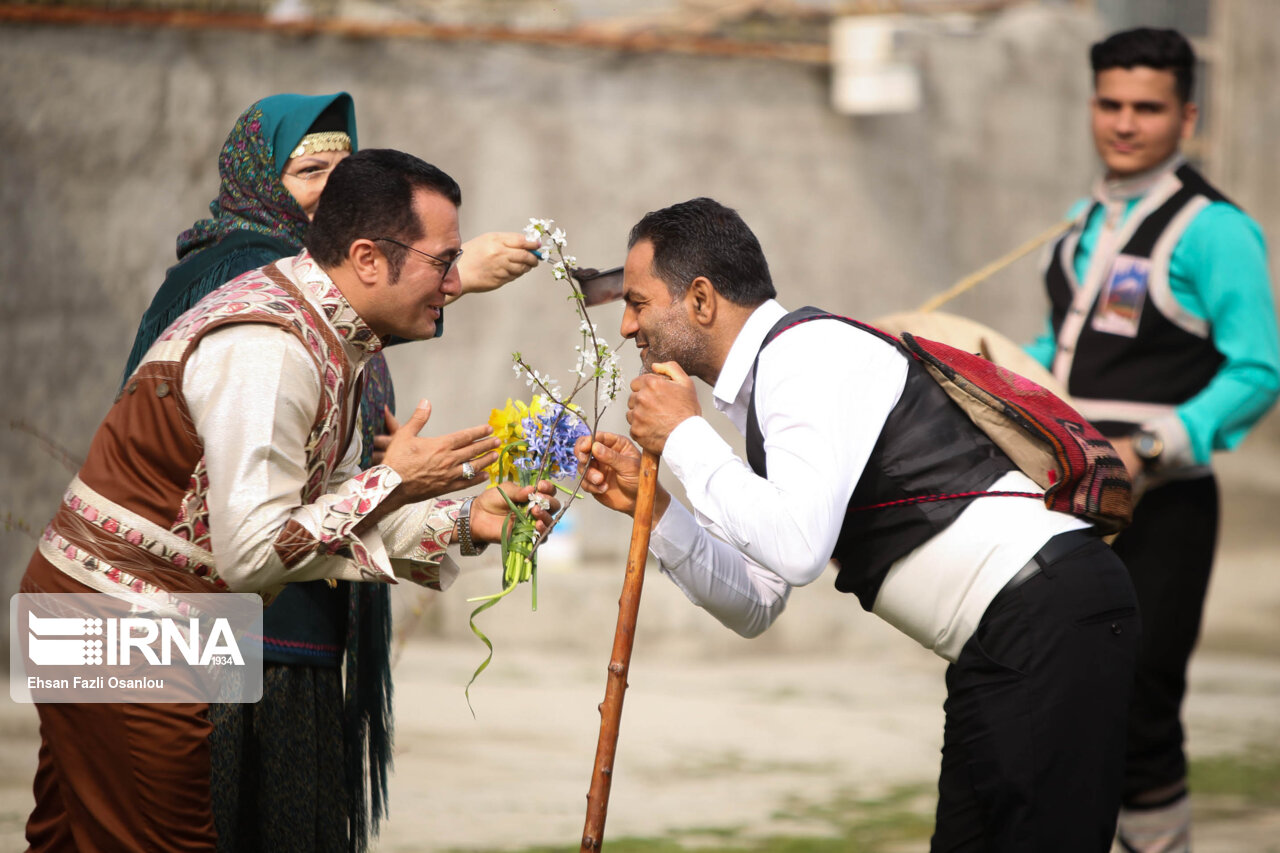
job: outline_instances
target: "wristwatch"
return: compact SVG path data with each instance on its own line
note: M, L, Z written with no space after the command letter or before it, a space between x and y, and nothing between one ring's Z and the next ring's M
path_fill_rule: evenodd
M1164 442L1159 434L1146 428L1140 428L1131 435L1132 446L1135 453L1142 461L1144 468L1154 468L1158 464L1164 449Z
M464 556L477 556L484 551L488 543L480 543L478 547L472 538L471 523L471 509L474 498L468 497L462 503L455 525L455 541L459 544L460 554Z

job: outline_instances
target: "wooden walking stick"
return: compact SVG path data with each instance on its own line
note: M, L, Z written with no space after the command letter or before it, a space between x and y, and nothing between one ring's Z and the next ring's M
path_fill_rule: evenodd
M640 478L629 553L619 605L619 614L608 672L605 698L600 706L601 725L589 794L585 825L581 845L581 853L594 853L602 849L603 833L611 784L622 709L652 526L659 456L644 450L640 465Z

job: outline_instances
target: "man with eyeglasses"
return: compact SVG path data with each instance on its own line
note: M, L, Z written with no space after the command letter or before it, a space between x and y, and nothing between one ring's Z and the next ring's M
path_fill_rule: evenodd
M391 692L390 590L376 585L315 581L288 585L263 613L263 697L257 704L215 704L210 707L214 814L221 851L239 851L252 837L261 849L320 846L346 847L345 838L358 847L375 834L387 806L387 774L391 763L394 721L388 698ZM241 274L299 253L333 167L359 148L353 102L346 93L312 96L282 94L260 99L243 112L230 132L219 157L219 189L209 213L178 237L178 264L170 269L142 319L122 378L123 384L161 332L203 297ZM485 233L467 240L457 269L464 294L491 291L517 279L539 263L532 251L539 245L518 232ZM397 424L387 411L396 409L394 381L383 350L365 363L356 421L363 445L361 467L377 465ZM347 782L336 787L327 780L338 771Z
M450 250L448 258L441 258L389 237L375 237L374 241L388 242L413 252L441 267L441 279L447 278L449 272L463 254L463 249Z
M458 573L445 550L454 543L465 556L500 538L511 500L523 504L537 490L558 510L552 485L494 487L465 502L438 497L471 484L478 470L496 460L497 441L486 424L435 438L418 437L432 411L426 400L390 439L381 463L360 472L361 440L352 420L364 367L388 337L433 338L444 302L459 291L458 185L446 173L406 153L371 148L334 166L302 252L240 276L200 301L165 331L134 370L92 441L89 453L27 568L20 587L23 593L93 593L166 602L194 593L259 592L268 600L288 583L325 579L391 584L397 577L440 590ZM215 850L216 839L211 806L208 704L91 704L42 702L36 694L42 738L28 838L32 850L147 849ZM551 519L546 509L534 509L542 530Z

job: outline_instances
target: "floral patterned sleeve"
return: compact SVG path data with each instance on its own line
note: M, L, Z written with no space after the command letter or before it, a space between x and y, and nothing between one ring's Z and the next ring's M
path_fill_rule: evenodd
M405 507L391 514L379 523L379 530L396 576L419 585L438 590L446 590L459 573L458 567L446 553L462 501L444 498L438 498Z
M417 503L390 514L378 523L378 533L391 569L397 577L436 590L445 590L457 576L459 570L445 554L462 501L441 498ZM384 465L371 466L371 444L378 431L371 422L382 415L382 407L394 405L389 373L381 356L377 354L366 366L365 389L357 422L357 435L334 473L336 483L364 482L367 489L378 483L398 484L401 480L394 470Z
M310 503L301 503L307 477L305 448L320 395L319 380L309 354L293 336L259 324L236 324L206 335L188 361L183 382L188 406L204 446L209 482L208 496L211 544L218 572L232 590L276 590L285 583L326 578L395 583L394 561L411 581L441 586L440 564L457 509L452 501L425 502L393 513L380 526L358 534L355 529L400 483L399 475L385 465L359 471L361 441L355 440L331 479L333 487ZM407 535L416 524L417 542ZM250 360L237 353L252 353Z

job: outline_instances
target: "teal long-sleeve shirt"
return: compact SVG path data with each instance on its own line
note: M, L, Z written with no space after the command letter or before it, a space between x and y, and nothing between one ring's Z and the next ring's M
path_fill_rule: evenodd
M1169 281L1174 296L1184 309L1209 323L1214 344L1225 360L1217 374L1204 389L1176 409L1187 431L1195 464L1207 464L1214 450L1232 450L1280 397L1280 344L1264 239L1258 224L1237 208L1223 201L1210 204L1194 218L1171 254ZM1074 260L1076 281L1083 281L1106 214L1099 205L1086 222ZM1046 368L1051 368L1056 346L1051 320L1044 333L1025 349ZM1092 202L1083 199L1072 208L1072 216L1080 215ZM1122 217L1126 220L1141 199L1129 200Z

